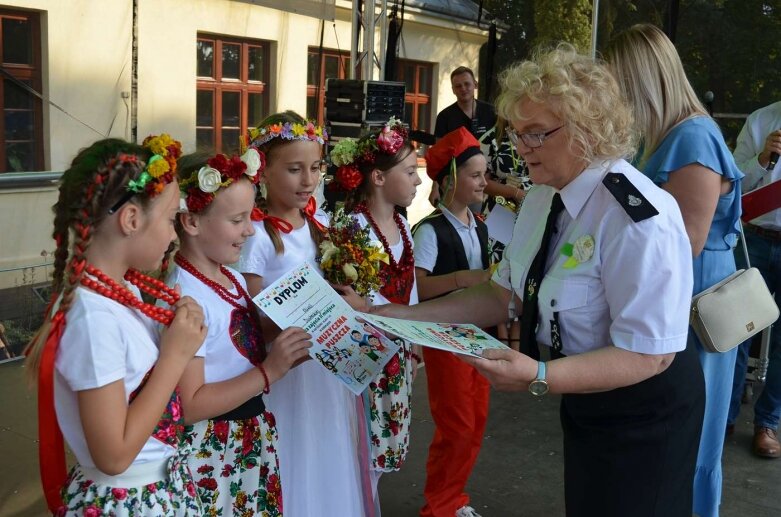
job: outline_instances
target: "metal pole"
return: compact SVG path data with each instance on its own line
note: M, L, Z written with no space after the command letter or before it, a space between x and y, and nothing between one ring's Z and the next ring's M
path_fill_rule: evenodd
M360 0L352 0L352 15L351 34L350 57L350 62L351 64L349 72L349 79L356 79L356 70L359 65L357 60L358 56L358 42L361 19L360 8L359 6Z
M374 61L375 17L375 0L365 0L364 4L363 21L364 32L363 35L363 49L362 53L363 65L363 73L362 80L373 80Z
M591 48L591 54L592 58L596 58L597 36L598 22L599 0L593 0L592 7L592 25Z
M388 33L387 12L387 0L381 0L381 12L377 19L380 26L380 50L379 63L378 65L380 70L379 79L382 80L385 76L385 65Z

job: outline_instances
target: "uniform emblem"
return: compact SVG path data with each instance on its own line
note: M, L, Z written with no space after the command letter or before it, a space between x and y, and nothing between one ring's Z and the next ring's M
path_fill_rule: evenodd
M527 282L527 296L528 300L532 300L536 291L537 284L536 279L531 279L531 280Z
M659 214L658 210L654 206L622 173L607 172L603 184L607 190L611 193L630 218L635 222L639 222Z
M560 329L558 319L558 312L553 312L554 319L550 320L551 338L551 345L555 350L560 352L562 348L562 343Z

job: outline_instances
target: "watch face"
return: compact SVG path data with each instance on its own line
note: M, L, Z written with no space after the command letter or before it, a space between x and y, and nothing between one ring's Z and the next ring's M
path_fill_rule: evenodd
M533 380L529 385L529 389L530 393L536 396L543 396L548 392L549 388L547 383L543 380Z

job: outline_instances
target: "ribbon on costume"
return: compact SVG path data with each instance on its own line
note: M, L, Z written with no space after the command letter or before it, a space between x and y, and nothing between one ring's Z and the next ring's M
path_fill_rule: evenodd
M256 222L269 221L272 226L283 233L290 233L293 229L293 225L283 219L270 215L255 206L251 213L251 220Z
M62 433L57 421L54 401L54 368L57 350L66 324L64 311L57 311L52 320L49 334L44 345L39 369L38 392L38 425L39 447L39 467L43 489L48 508L54 514L63 504L60 492L62 486L67 476L63 439Z
M315 214L317 210L317 205L316 201L314 197L310 197L306 206L303 211L305 215L308 219L314 223L318 230L324 233L327 231L327 227L315 218Z

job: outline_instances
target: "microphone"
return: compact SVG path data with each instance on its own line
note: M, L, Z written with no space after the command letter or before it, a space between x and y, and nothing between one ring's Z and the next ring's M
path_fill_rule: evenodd
M703 97L705 102L708 113L711 116L713 116L713 109L714 93L710 90L705 92Z
M766 171L772 171L775 167L778 161L779 157L779 153L775 152L774 152L770 154L768 165L765 167Z

